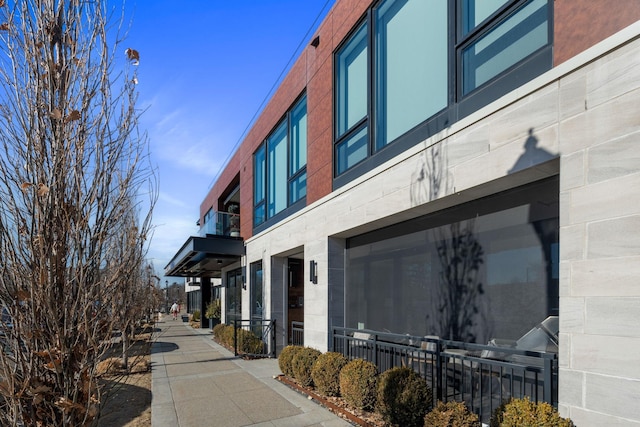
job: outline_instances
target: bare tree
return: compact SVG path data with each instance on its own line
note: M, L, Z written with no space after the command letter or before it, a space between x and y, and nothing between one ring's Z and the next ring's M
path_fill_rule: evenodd
M0 358L0 425L63 426L91 425L98 415L102 398L95 367L108 344L115 324L130 314L113 311L126 297L123 284L139 279L150 230L150 215L156 195L153 171L149 166L146 135L139 134L135 67L140 57L134 49L126 49L128 61L118 68L118 56L125 52L120 39L122 21L112 21L106 0L0 0L0 253L0 301L8 313L0 334L4 346Z

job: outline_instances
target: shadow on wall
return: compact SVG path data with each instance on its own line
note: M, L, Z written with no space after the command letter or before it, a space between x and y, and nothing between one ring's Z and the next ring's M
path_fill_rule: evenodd
M544 149L537 147L539 141L534 132L534 128L529 128L529 134L524 144L524 153L520 155L520 156L512 168L507 172L510 174L547 161L556 157L556 156Z
M411 179L410 198L411 206L414 207L434 200L441 196L441 192L446 189L448 183L447 174L446 156L443 152L443 144L439 143L425 150L420 156L416 165L416 169L412 174Z

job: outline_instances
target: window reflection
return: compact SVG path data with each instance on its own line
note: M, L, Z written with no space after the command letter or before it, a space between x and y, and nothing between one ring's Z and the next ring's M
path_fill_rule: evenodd
M538 323L549 316L558 314L558 179L549 180L469 203L447 211L353 238L348 243L345 317L347 326L419 335L436 335L450 339L484 343L494 337L517 339Z

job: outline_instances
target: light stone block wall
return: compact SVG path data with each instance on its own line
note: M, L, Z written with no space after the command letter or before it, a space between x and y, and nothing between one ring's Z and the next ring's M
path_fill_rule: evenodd
M562 414L573 418L577 425L640 425L640 305L640 39L640 23L637 23L410 149L281 222L248 240L246 266L258 259L277 256L297 247L304 247L305 267L305 344L324 351L328 348L330 279L343 269L329 243L554 175L560 174L560 292L559 407ZM308 282L308 260L318 262L318 285ZM267 289L270 275L265 274Z

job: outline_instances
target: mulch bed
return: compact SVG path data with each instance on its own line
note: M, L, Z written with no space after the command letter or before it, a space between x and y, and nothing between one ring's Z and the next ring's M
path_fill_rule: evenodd
M293 380L282 374L276 377L276 379L296 391L310 398L345 420L356 426L365 427L377 427L384 426L384 422L378 414L351 408L345 403L343 399L334 397L327 397L317 393L313 390L302 386Z

